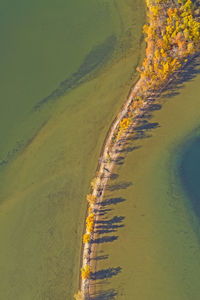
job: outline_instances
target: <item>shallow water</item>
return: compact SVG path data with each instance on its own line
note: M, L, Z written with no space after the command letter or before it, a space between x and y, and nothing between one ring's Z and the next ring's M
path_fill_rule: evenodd
M108 59L114 48L115 36L120 30L120 22L113 4L108 4L90 0L84 1L60 0L56 1L50 0L41 1L9 0L0 0L0 7L1 14L0 23L0 30L1 40L0 55L1 59L0 78L1 85L0 92L0 163L11 159L14 154L27 143L27 141L43 123L48 117L48 107L44 107L43 113L33 115L33 109L40 103L44 103L46 98L62 85L62 93L54 94L54 100L79 84L81 80ZM32 118L29 125L28 118ZM66 86L68 81L68 91Z
M0 299L13 300L45 299L60 300L72 299L79 282L81 242L87 202L85 198L89 188L89 181L93 178L104 139L110 125L125 99L131 86L137 79L136 68L142 59L140 50L144 48L142 30L142 25L145 20L144 4L141 0L105 1L73 1L26 1L0 0L1 9L0 28L4 40L0 49L3 58L0 70L1 77L0 102L0 157L1 161L0 178Z
M98 243L95 273L98 279L93 281L94 293L98 297L125 300L134 299L143 300L150 299L180 300L199 299L200 289L199 283L200 271L200 229L198 216L199 212L199 144L200 106L200 79L199 58L188 67L176 84L170 86L168 90L162 98L155 102L121 154L121 158L116 167L108 189L105 195L105 200L99 225L104 226L104 230L101 234L102 240L107 242ZM180 175L180 166L182 176L184 173L184 187ZM100 279L99 274L103 274Z

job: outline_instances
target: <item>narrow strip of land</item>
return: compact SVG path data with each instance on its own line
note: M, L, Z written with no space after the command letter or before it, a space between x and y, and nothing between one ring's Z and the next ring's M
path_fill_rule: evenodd
M139 118L141 118L148 109L149 105L166 87L173 78L174 75L181 70L190 59L199 52L200 31L199 12L195 8L190 0L175 1L147 0L149 24L144 26L144 31L147 36L146 40L147 44L146 53L146 57L140 70L140 78L136 84L132 89L124 105L112 124L105 140L100 158L96 176L93 182L92 190L90 195L95 201L91 203L88 209L88 216L86 220L86 229L85 233L87 237L83 247L82 262L82 274L80 290L80 299L88 299L90 296L90 271L92 268L92 264L95 253L95 244L93 240L98 237L94 230L94 225L98 220L98 209L101 204L108 180L109 179L114 165L130 133L136 126Z

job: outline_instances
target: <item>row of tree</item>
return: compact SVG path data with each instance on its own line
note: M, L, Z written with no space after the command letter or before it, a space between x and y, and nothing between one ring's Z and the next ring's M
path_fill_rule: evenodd
M180 68L187 60L191 55L200 50L200 33L199 10L194 5L191 0L146 0L148 11L148 17L149 23L143 26L143 30L146 36L146 41L147 45L146 50L146 55L141 68L138 68L142 82L140 92L131 104L128 109L127 115L122 118L116 130L112 140L113 144L119 140L133 122L138 110L142 107L145 98L154 91L159 89L168 79L170 75L180 69ZM85 244L90 243L92 234L94 230L94 221L95 217L94 210L94 205L96 201L96 197L92 193L95 186L98 182L99 178L96 178L91 181L91 193L87 195L88 207L88 216L86 219L86 232L83 237L83 243ZM81 270L82 279L86 280L90 278L91 271L90 267L87 263ZM84 300L84 296L80 291L75 295L75 299L80 300ZM110 155L108 151L107 162L110 162Z
M146 57L142 65L141 69L139 69L142 78L144 79L146 88L154 89L159 87L172 73L180 68L182 64L186 61L188 56L193 54L199 50L200 32L200 23L196 15L199 11L194 9L194 6L191 0L180 0L176 1L166 0L168 1L160 0L148 1L148 6L149 24L145 25L143 29L146 36L147 47L146 50Z
M195 6L191 0L146 0L148 9L148 17L149 23L143 26L143 30L146 37L146 41L147 45L146 50L146 55L141 68L136 68L140 73L140 77L142 81L141 89L136 98L129 107L127 115L121 120L116 130L113 143L119 140L130 125L134 120L134 118L137 113L137 109L142 107L145 99L150 94L164 85L170 76L172 74L180 69L183 64L187 62L188 58L200 50L200 32L199 9Z

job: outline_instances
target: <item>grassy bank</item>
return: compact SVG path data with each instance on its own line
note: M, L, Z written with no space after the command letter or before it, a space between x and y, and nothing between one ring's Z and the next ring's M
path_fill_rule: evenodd
M200 260L199 249L199 227L190 205L187 205L188 199L180 186L177 178L178 174L174 160L179 154L179 147L184 141L199 125L199 110L200 106L198 94L199 90L199 61L196 60L194 69L191 65L175 88L170 87L168 94L157 102L153 104L143 121L138 127L135 134L123 152L109 184L101 212L102 216L98 225L101 232L96 260L96 271L93 283L96 296L101 295L101 299L114 298L117 293L117 299L136 299L141 300L152 299L179 300L198 299L200 291L198 280L200 274L199 267Z
M97 41L90 51L86 51L91 60L85 62L90 65L98 56L98 45L104 45L105 54L107 53L105 41L113 35L115 43L108 60L100 64L100 68L89 76L85 73L84 83L80 83L80 78L76 77L79 81L75 89L68 91L67 95L62 95L52 109L51 104L40 108L41 115L49 110L48 119L41 119L47 121L33 137L26 133L29 138L29 143L6 165L0 174L1 186L0 239L1 243L0 266L0 279L1 283L0 298L10 300L47 299L58 300L71 299L78 286L79 264L81 240L86 204L84 197L88 190L90 180L94 173L103 141L111 121L119 110L130 86L137 78L135 70L141 58L142 36L142 22L145 17L143 1L119 1L116 7L114 0L106 8L112 22L109 35L102 36L102 40ZM26 126L31 126L32 115L15 130L25 130ZM104 3L95 8L96 13L105 9ZM50 90L43 98L52 92Z

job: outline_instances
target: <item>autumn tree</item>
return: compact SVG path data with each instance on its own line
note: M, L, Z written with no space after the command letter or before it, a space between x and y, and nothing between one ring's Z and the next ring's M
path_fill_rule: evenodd
M82 279L89 279L90 277L91 269L89 265L88 264L83 268L81 270L81 275Z
M86 244L84 243L89 243L90 241L91 236L90 235L89 233L85 233L83 237L83 243Z
M78 293L74 295L75 300L85 300L85 298L81 291L78 291Z
M86 197L89 204L90 205L91 205L95 204L96 200L96 197L92 194L88 194L87 197Z

